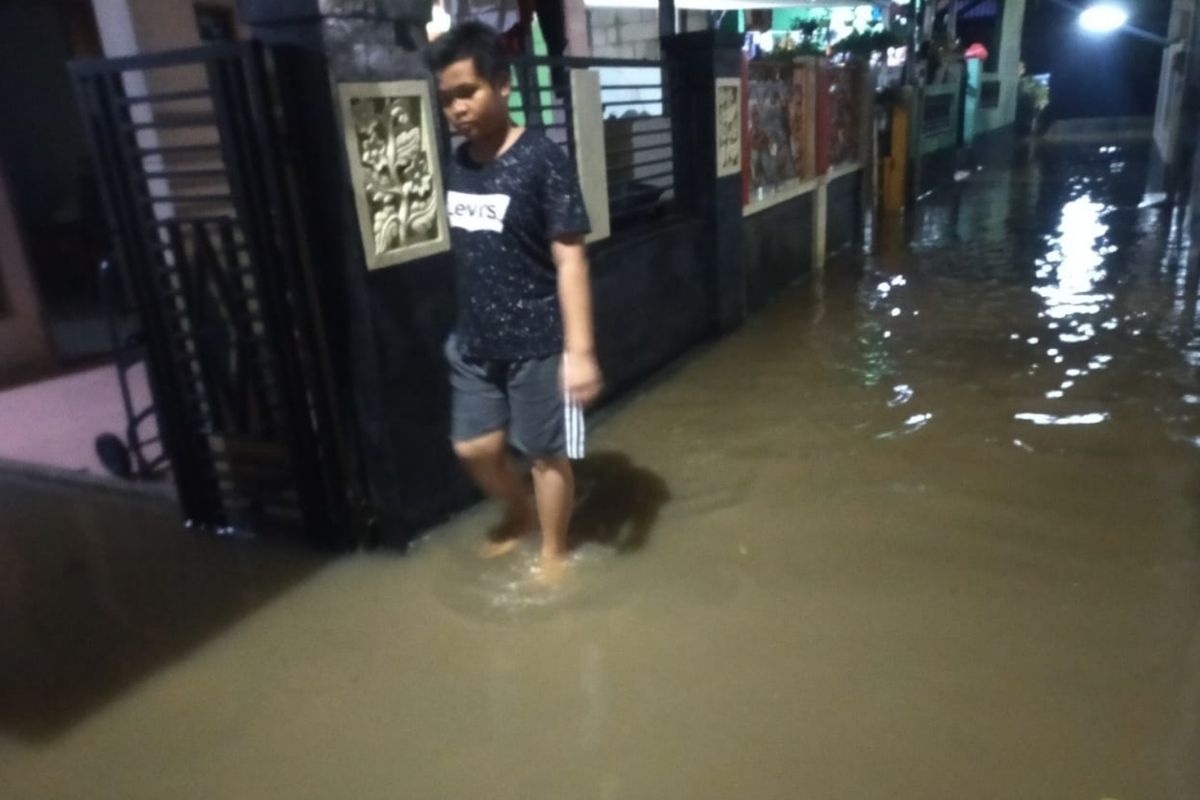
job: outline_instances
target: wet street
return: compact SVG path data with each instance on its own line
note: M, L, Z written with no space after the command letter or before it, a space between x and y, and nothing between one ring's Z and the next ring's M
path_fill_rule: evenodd
M1136 147L1042 150L1014 171L988 170L922 204L907 248L881 228L875 255L835 259L824 276L789 291L735 334L702 349L602 416L581 474L575 567L561 588L542 590L527 575L533 550L486 563L474 551L494 512L481 508L432 533L407 554L371 553L333 560L279 545L198 538L176 530L171 509L111 493L88 498L38 484L7 482L0 494L0 797L18 799L317 798L900 800L1194 800L1200 796L1200 339L1195 330L1196 281L1184 270L1187 243L1161 211L1138 209L1144 164Z

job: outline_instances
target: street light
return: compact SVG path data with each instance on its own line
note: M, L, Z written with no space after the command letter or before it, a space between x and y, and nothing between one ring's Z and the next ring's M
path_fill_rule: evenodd
M1164 47L1172 43L1164 37L1128 24L1129 13L1122 5L1102 0L1081 10L1072 0L1051 0L1051 2L1077 14L1080 28L1090 33L1105 34L1119 32L1157 44Z
M1085 30L1093 33L1104 34L1110 33L1124 27L1128 21L1128 12L1120 6L1110 3L1098 3L1083 10L1079 17L1079 24Z

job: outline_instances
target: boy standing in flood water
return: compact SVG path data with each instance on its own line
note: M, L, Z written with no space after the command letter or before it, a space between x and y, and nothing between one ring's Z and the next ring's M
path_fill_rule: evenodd
M565 557L574 490L573 472L568 457L582 457L583 425L581 408L596 399L603 385L594 350L591 299L585 237L590 229L575 171L564 151L539 133L513 125L508 112L511 83L509 60L495 31L479 23L467 23L446 33L433 45L429 59L437 78L440 105L452 127L467 140L454 154L446 171L447 206L458 279L458 316L455 331L445 346L452 383L452 437L457 455L480 488L505 507L506 519L484 552L489 555L507 552L524 533L541 529L542 577L553 578ZM531 508L521 475L507 452L509 443L526 454L531 461L535 503Z

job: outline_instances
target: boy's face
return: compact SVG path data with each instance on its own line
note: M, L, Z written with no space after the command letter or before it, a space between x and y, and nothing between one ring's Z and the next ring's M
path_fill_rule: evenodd
M447 119L457 132L469 140L475 140L495 133L506 125L508 120L508 100L512 90L507 75L499 79L488 80L480 75L472 59L468 58L451 64L438 75L438 89L440 102Z

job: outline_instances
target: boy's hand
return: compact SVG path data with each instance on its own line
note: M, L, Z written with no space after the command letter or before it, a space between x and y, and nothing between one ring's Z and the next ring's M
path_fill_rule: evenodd
M563 382L566 393L573 401L583 406L588 406L597 399L603 387L603 379L595 356L590 353L581 354L569 353L563 359Z

